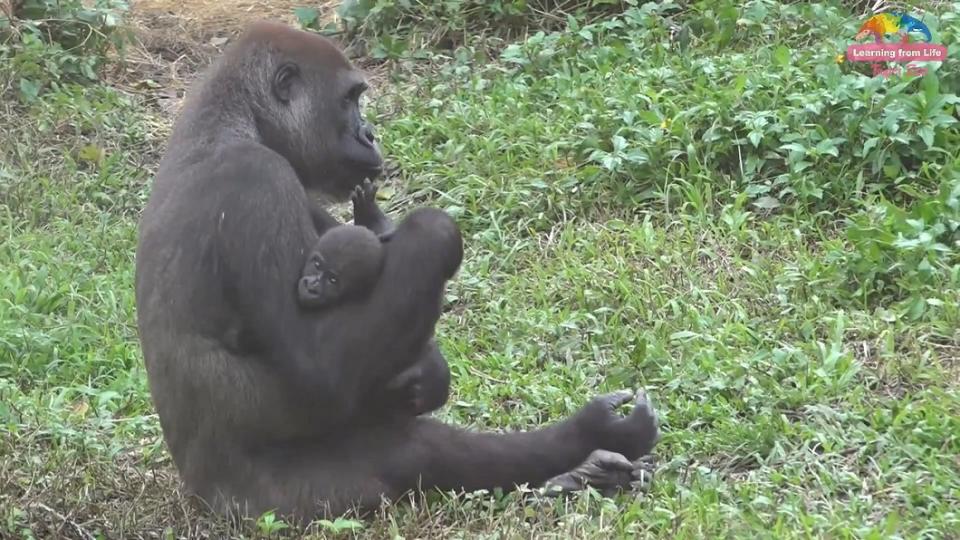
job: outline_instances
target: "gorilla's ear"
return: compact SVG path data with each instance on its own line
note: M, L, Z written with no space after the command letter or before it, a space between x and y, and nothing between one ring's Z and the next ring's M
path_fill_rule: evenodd
M273 94L280 102L285 103L289 102L291 93L291 89L295 78L299 76L300 71L298 66L293 63L285 63L279 66L274 76L272 87Z

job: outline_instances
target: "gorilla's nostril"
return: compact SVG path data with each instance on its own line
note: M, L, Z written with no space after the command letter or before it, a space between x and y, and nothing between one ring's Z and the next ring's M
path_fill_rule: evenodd
M368 128L364 129L364 136L366 140L370 143L374 143L376 139L374 134L372 130Z

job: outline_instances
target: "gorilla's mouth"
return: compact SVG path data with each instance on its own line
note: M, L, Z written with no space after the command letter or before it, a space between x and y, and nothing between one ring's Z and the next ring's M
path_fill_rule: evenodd
M357 185L362 184L363 180L368 180L372 181L378 178L383 172L384 168L381 164L377 166L368 166L360 168L359 171L363 177Z
M335 180L339 190L345 191L342 195L346 196L355 188L363 184L364 180L374 181L382 175L384 171L384 167L383 162L376 164L370 161L364 161L353 159L347 159L342 162Z

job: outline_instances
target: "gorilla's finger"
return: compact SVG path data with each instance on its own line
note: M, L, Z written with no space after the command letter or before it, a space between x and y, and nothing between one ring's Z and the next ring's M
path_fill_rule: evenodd
M629 390L623 390L599 396L597 399L606 406L608 410L612 411L630 401L634 396L634 392Z
M601 449L593 451L584 463L594 465L604 470L617 470L631 473L634 469L634 465L621 454Z

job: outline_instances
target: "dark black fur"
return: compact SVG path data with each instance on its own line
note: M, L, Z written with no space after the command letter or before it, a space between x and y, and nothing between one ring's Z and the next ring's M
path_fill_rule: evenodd
M375 234L366 228L350 225L340 225L324 233L317 244L308 255L297 287L298 301L302 307L310 309L321 309L335 305L341 302L360 299L371 290L382 269L384 251L380 241Z
M368 229L351 225L340 225L324 233L318 243L308 255L297 289L298 303L306 309L322 309L347 301L357 301L370 291L378 278L383 265L383 249L380 238ZM432 339L416 363L402 371L386 384L382 408L371 407L373 420L391 415L415 416L435 410L445 403L449 394L450 373L448 365ZM362 205L355 199L355 207Z
M434 381L430 408L445 402L450 372L432 337L445 284L458 270L463 255L460 231L445 212L417 209L388 232L381 275L364 299L317 311L301 310L294 287L307 253L337 220L311 202L305 190L318 190L342 201L366 179L380 174L381 158L370 131L360 116L357 99L364 83L337 48L324 38L275 24L258 23L236 42L194 91L177 122L141 222L136 271L138 327L151 390L166 441L186 486L222 512L238 504L243 512L256 514L272 508L293 518L342 513L355 503L366 509L418 487L447 489L508 488L521 483L541 484L560 474L560 487L592 482L610 465L629 470L630 461L595 457L601 448L631 460L649 452L658 437L656 415L643 394L626 418L614 411L632 395L620 392L595 398L571 418L534 432L496 434L468 431L414 414L398 414L390 402L409 398L389 386L402 372L421 363L420 379Z

